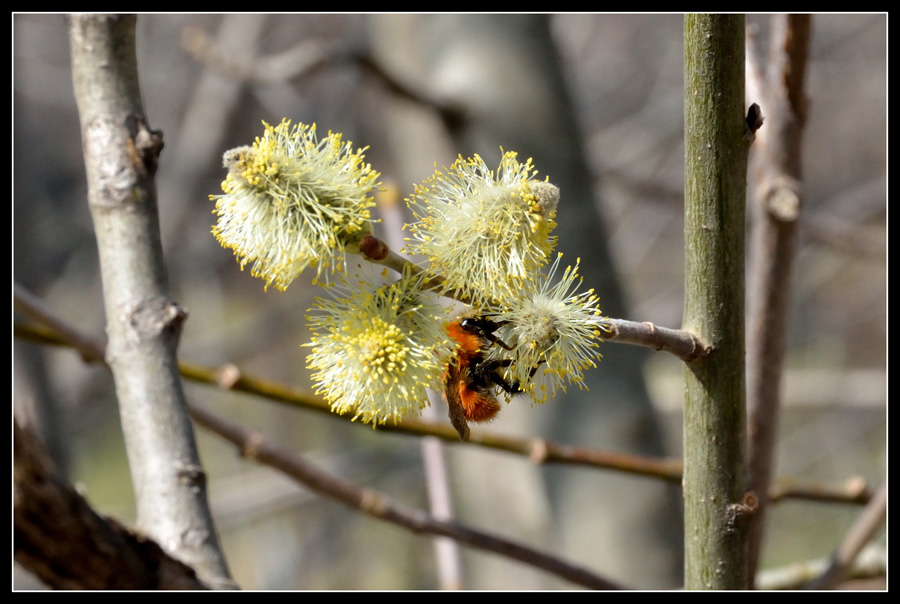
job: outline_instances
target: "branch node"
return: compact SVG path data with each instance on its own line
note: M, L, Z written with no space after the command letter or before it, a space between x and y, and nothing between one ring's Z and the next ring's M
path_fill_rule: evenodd
M206 474L199 465L187 463L181 463L177 468L177 476L180 484L191 485L197 488L203 488L206 484Z
M867 486L867 480L862 476L856 475L848 478L845 484L848 492L855 498L859 498L866 494Z
M701 360L707 358L711 354L714 349L714 347L703 342L699 337L692 333L691 334L691 339L693 347L689 360Z
M760 107L757 103L753 103L749 108L745 119L747 128L744 135L744 140L751 144L755 139L755 133L762 127L764 120Z
M388 247L383 241L376 237L370 235L361 239L359 245L360 253L366 258L374 262L379 262L385 259L390 251Z
M744 524L748 523L758 507L759 503L758 497L754 491L750 490L745 492L740 502L728 504L726 514L726 530L733 532L737 530L739 524Z
M241 376L240 370L234 363L226 363L220 367L216 373L216 384L221 388L231 390L236 384Z
M370 489L362 489L359 507L361 511L372 516L383 517L390 507L385 500L377 492Z
M158 165L158 159L164 144L162 131L149 129L144 116L132 114L125 120L129 132L128 149L134 167L139 174L150 176L155 175Z
M542 464L549 458L549 447L547 441L544 439L535 439L531 441L531 445L529 451L529 461L536 465Z
M251 429L248 433L246 440L242 444L240 451L241 456L250 459L256 459L261 445L263 445L265 440L263 435L259 430Z
M767 213L780 222L792 222L798 219L800 211L800 183L795 179L784 176L779 176L770 183L763 198L763 203Z

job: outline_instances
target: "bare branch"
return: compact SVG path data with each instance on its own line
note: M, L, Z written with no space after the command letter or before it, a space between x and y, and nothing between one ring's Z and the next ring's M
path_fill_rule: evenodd
M197 60L228 77L249 83L264 84L287 82L310 76L326 68L343 65L354 65L371 75L392 93L399 97L436 111L450 128L464 118L461 107L431 93L424 87L395 74L365 50L352 45L311 40L307 40L282 52L248 61L220 45L200 28L187 27L182 31L181 46Z
M829 564L822 574L805 586L808 589L828 589L838 583L851 567L863 548L873 537L886 519L887 498L886 485L882 483L869 503L859 516L833 553Z
M687 331L660 327L648 322L639 323L620 319L607 319L604 323L608 330L608 335L604 336L606 341L635 344L670 353L685 362L689 362L704 358L709 355L712 349L693 334Z
M702 359L709 355L711 348L690 332L655 326L649 322L638 323L621 319L604 318L602 324L607 333L605 337L605 341L633 344L648 347L658 351L665 351L686 362ZM401 274L406 269L415 275L424 273L423 269L393 251L381 240L373 236L364 237L360 244L360 252L366 260L385 265ZM442 279L437 277L425 281L424 287L435 290L440 290ZM443 292L447 296L464 303L470 302L466 297L455 291ZM460 434L463 440L465 431L461 429Z
M482 532L451 521L439 520L417 509L408 508L392 501L383 494L373 490L359 487L320 470L293 453L269 443L259 432L247 430L197 406L192 406L191 413L197 422L234 444L243 456L276 468L315 491L326 495L350 507L373 517L404 527L417 534L430 534L444 536L483 550L498 553L556 575L579 585L595 589L617 589L621 587L594 573L516 542Z
M829 559L816 559L793 562L780 567L761 570L756 578L757 589L764 590L779 590L802 589L808 582L821 574L831 564ZM855 560L844 579L873 579L875 583L863 589L885 590L884 579L887 571L886 548L874 545L865 548ZM849 589L857 589L855 585Z
M472 433L468 443L528 457L533 463L554 463L587 466L658 478L679 484L682 477L681 460L651 458L570 446L539 439L502 436L479 430ZM180 371L185 378L200 383L259 396L275 402L322 413L349 421L353 414L340 415L333 413L325 401L279 383L244 374L232 363L216 368L181 362ZM803 499L815 501L866 504L872 495L863 478L855 477L834 485L785 478L774 483L769 494L770 500ZM103 344L84 335L40 305L40 310L28 308L25 313L31 316L52 316L51 324L63 326L62 332L15 324L16 337L71 347L79 351L83 358L103 360ZM459 443L459 437L455 429L445 424L408 418L397 424L387 424L376 427L380 431L422 436L433 436L452 443ZM15 301L17 309L39 302L32 296L20 297L21 286L17 286Z
M801 481L785 478L778 478L772 481L769 491L769 503L775 503L785 499L814 501L821 502L832 502L866 504L871 500L874 493L864 477L857 475L850 477L843 481L829 484L811 481Z
M768 492L774 465L774 456L781 397L780 391L788 330L787 324L797 223L802 205L801 144L806 115L804 83L811 26L811 15L777 15L772 17L772 29L766 70L756 67L752 69L757 93L769 119L754 151L756 200L752 205L751 265L748 276L747 360L748 468L751 489L761 493ZM749 563L751 582L756 570L762 542L767 502L763 497L749 530Z
M104 362L105 344L85 337L77 329L60 319L37 298L18 283L14 283L14 310L49 328L56 336L81 353L83 360L88 363Z
M746 531L755 506L747 502L755 498L746 486L746 428L744 366L744 248L747 151L752 138L744 107L744 47L745 21L742 15L686 15L684 23L685 189L685 295L684 326L715 349L703 360L685 364L684 456L685 546L685 585L687 589L743 589L747 587Z
M138 525L175 556L194 567L207 584L218 587L235 587L222 554L208 506L205 481L187 412L175 354L186 312L169 298L160 239L154 178L163 135L148 128L142 105L135 50L135 16L71 15L69 23L73 83L80 117L91 213L97 238L109 340L105 358L112 369L138 509Z

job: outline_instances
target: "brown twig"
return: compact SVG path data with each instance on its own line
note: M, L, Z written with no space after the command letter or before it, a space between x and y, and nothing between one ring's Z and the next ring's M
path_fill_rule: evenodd
M856 475L838 483L828 484L810 481L800 481L782 478L773 480L769 490L769 502L774 503L786 499L825 502L866 504L872 499L873 493L864 477Z
M681 480L681 461L676 459L661 459L607 452L569 446L537 439L515 438L477 431L470 434L467 442L489 448L526 456L534 463L554 463L589 466L660 478L676 483ZM231 365L226 372L235 376L226 383L221 382L222 370L182 362L183 375L188 379L260 396L279 402L320 412L350 420L354 414L335 414L324 401L279 384L240 374ZM433 436L452 443L460 442L460 436L455 428L444 423L436 423L414 418L407 418L396 424L386 424L376 427L380 431L422 436Z
M555 443L546 440L503 436L480 430L472 433L468 443L528 457L533 463L552 463L593 467L658 478L672 482L681 482L682 465L679 459L661 459L607 452ZM322 413L349 421L353 414L340 415L332 412L326 402L319 398L281 384L243 374L236 366L229 364L216 368L181 362L179 366L182 374L186 379L226 389L243 392L292 406ZM865 504L871 496L864 482L854 478L836 485L789 480L780 480L774 484L769 496L770 500L797 498L817 501ZM80 352L83 357L102 361L104 352L102 343L88 338L60 319L55 317L51 323L63 326L63 331L18 324L14 325L16 337L44 343L68 346ZM408 418L399 423L382 425L376 428L380 431L422 436L433 436L452 443L459 443L459 434L450 425ZM47 308L32 296L18 297L22 287L16 287L16 307L38 304L40 312L28 310L28 316L55 316Z
M711 352L711 348L690 332L657 326L649 322L640 323L621 319L604 318L602 325L607 334L603 337L606 341L639 345L672 354L685 362L689 362L704 358ZM360 244L360 252L367 260L384 265L400 273L407 271L414 275L422 274L424 270L393 251L381 240L373 236L364 237ZM429 278L424 283L424 288L441 291L441 278ZM442 294L461 302L468 303L468 299L457 291L442 291Z
M833 552L828 567L817 578L806 585L806 589L828 589L837 584L851 567L863 548L873 537L886 519L887 498L886 485L882 484L876 491L873 497Z
M195 421L232 443L240 450L243 456L277 469L317 492L324 494L354 509L374 517L406 528L417 534L430 534L443 536L480 549L497 553L549 572L579 585L595 589L620 589L621 587L594 573L513 541L472 529L455 522L440 520L419 510L402 506L375 490L362 488L322 471L292 452L268 442L260 433L245 429L219 416L192 404L191 413Z
M704 358L712 351L711 347L703 342L696 336L688 331L671 329L657 326L649 322L636 322L610 318L605 320L604 324L608 332L604 339L610 342L628 343L647 347L672 354L685 362L689 362Z
M438 520L422 512L398 506L374 491L363 489L320 471L285 450L270 445L257 433L242 428L210 412L191 405L190 412L197 422L237 445L245 456L280 469L309 487L375 517L404 526L417 533L428 533L447 537L475 547L499 553L550 572L580 585L597 589L619 589L616 585L591 572L514 542L471 529L456 523ZM242 377L230 367L222 371L200 370L196 367L186 367L185 377L206 375L206 382L226 388L262 392L278 400L293 400L294 394L288 389ZM73 340L85 346L91 354L85 357L102 360L102 348L88 338L77 337ZM312 407L327 412L327 406L323 403ZM57 343L67 343L58 333ZM52 340L45 334L40 334L41 340ZM65 333L78 335L75 331L67 329ZM448 427L442 427L447 432L452 432Z
M435 111L448 125L456 123L463 119L462 108L429 92L426 88L395 74L368 52L356 46L316 40L307 40L280 53L259 57L249 61L219 44L202 29L195 27L185 27L182 31L181 46L198 61L230 78L248 83L265 84L288 82L309 76L325 68L342 65L354 65L372 76L394 95Z
M802 205L801 143L806 117L806 103L804 82L811 31L811 15L777 15L772 17L772 24L767 65L765 69L757 64L753 37L749 37L748 68L749 90L762 105L767 115L766 127L760 133L754 155L756 200L752 205L753 227L751 239L751 260L747 283L747 359L748 468L750 488L763 493L768 492L775 463L774 456L781 397L780 390L786 346L787 321L791 288L791 274L798 221ZM763 497L751 526L749 536L749 560L751 585L760 554L767 502Z
M794 590L801 589L818 576L830 565L830 559L816 559L792 562L780 567L761 570L756 578L757 588L761 590ZM867 580L866 587L857 587L858 584L848 585L844 589L862 589L885 590L884 580L887 572L886 548L873 544L864 549L856 558L852 566L844 576L843 580Z

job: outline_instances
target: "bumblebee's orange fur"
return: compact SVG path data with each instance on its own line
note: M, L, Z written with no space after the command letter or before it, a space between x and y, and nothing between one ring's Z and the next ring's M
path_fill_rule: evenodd
M450 389L456 390L466 419L475 422L489 421L495 417L501 408L494 391L494 386L498 386L511 394L517 394L521 392L517 383L509 384L499 373L500 368L509 365L510 360L488 360L485 355L487 348L494 343L500 343L504 348L509 348L492 335L500 326L487 319L462 318L451 322L447 327L448 334L458 343L455 378L445 378L445 386L448 391L445 395L450 400L451 396Z

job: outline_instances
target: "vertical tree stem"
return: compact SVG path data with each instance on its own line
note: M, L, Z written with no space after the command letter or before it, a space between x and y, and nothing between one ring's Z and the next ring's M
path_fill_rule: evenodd
M154 174L162 141L160 133L149 130L142 106L135 51L135 16L74 15L69 24L73 80L81 124L91 214L94 222L100 259L108 333L107 361L113 372L122 425L138 509L138 525L171 555L192 566L207 585L220 588L232 584L211 518L206 497L205 475L200 464L177 365L176 348L186 313L169 299L159 232Z
M744 17L739 15L689 15L685 17L685 310L684 327L713 347L709 357L686 364L685 417L684 421L685 581L686 589L739 589L747 587L747 562L746 529L755 501L746 491L746 423L744 369L744 250L747 147L744 113Z
M759 507L750 528L749 541L749 567L751 586L758 564L764 536L767 496L775 463L775 453L781 402L781 385L787 340L792 268L795 252L796 231L803 203L802 176L802 138L806 117L805 77L812 25L811 15L774 15L772 19L766 75L758 84L761 103L767 115L765 131L755 151L754 172L756 196L752 204L751 268L748 276L747 365L748 461L750 487L761 496Z

